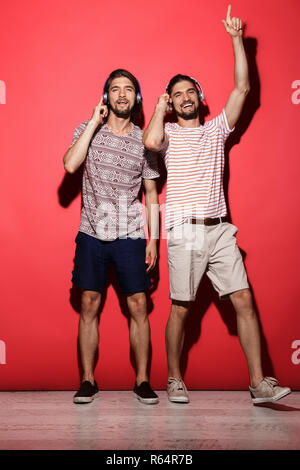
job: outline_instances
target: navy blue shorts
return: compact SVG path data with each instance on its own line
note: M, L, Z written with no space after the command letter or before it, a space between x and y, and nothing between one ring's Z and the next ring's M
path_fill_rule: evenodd
M75 239L76 245L74 269L72 272L72 280L73 284L80 288L102 292L106 285L108 270L112 263L116 271L121 292L128 294L132 294L138 292L143 292L151 286L150 280L146 271L147 265L145 261L146 240L142 238L127 238L117 239L113 241L103 241L79 231Z

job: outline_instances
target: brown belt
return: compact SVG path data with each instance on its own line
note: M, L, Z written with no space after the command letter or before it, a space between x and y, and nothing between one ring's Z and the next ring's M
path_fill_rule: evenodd
M227 218L225 217L221 217L217 218L207 218L203 219L191 218L187 219L187 222L193 224L211 225L215 225L227 221Z

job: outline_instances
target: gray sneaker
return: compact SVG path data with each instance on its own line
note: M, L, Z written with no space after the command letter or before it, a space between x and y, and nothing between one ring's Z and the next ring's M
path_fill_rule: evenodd
M176 378L169 377L168 380L167 390L168 398L171 402L185 403L189 403L189 398L187 390L183 380Z
M291 389L288 387L282 387L278 386L278 382L275 378L271 377L266 377L255 387L248 386L249 388L253 404L254 403L259 403L274 402L278 400L291 393Z

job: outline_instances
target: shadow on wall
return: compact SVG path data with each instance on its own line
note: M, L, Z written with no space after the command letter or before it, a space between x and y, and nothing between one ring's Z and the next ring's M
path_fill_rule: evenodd
M216 305L230 335L237 336L236 315L230 300L219 300L218 296L207 277L205 275L198 290L196 300L192 304L186 324L186 334L181 363L183 375L185 373L188 363L188 357L191 347L198 342L201 335L201 322L212 301ZM248 59L251 89L247 97L242 113L233 133L232 132L226 142L225 151L224 189L229 221L231 220L228 197L228 191L230 175L229 166L229 154L232 147L239 143L244 133L247 129L256 111L260 105L260 84L256 62L257 39L253 38L245 38L244 43ZM67 208L80 192L81 188L83 165L74 175L66 174L58 190L59 201L61 206ZM266 340L260 323L261 330L263 370L265 375L274 375L274 369L269 354ZM118 295L121 312L126 316L129 325L129 315L126 298L119 290L118 284L115 273L111 270L108 280L113 286ZM153 286L147 295L148 315L153 309L151 294L157 287L159 280L159 262L151 274ZM70 302L74 310L79 313L80 309L81 293L79 288L72 287L70 291ZM163 159L159 157L158 163L161 176L157 183L159 195L162 192L167 176ZM201 106L200 111L201 124L209 113L208 106ZM106 291L102 296L99 312L99 318L104 307L106 296ZM134 354L130 350L130 358L131 364L135 368ZM260 321L254 294L252 289L253 301L257 312L259 323ZM167 115L167 121L174 121L174 115ZM81 376L82 372L78 347L78 361ZM149 371L151 366L152 351L150 346ZM247 254L241 249L242 256L244 260ZM139 194L141 200L142 188Z

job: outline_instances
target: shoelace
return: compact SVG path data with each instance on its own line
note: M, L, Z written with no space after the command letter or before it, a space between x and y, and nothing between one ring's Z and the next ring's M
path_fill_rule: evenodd
M172 393L175 389L180 390L185 390L185 386L182 380L180 379L174 378L172 378L168 380L168 385L169 383L171 391Z
M278 385L278 380L272 377L265 377L264 380L271 388L273 388Z

